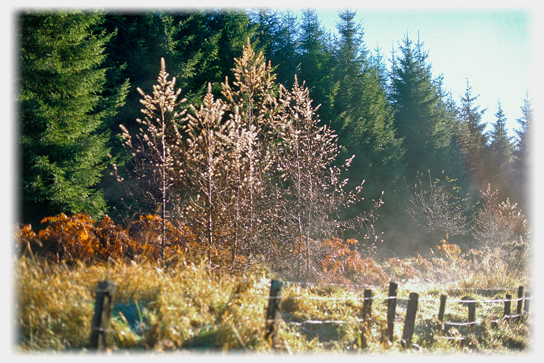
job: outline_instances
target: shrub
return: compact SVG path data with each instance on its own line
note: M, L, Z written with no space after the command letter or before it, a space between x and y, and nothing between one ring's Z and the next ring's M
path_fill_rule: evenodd
M529 252L531 232L526 218L516 204L512 204L509 199L501 202L498 198L498 191L492 191L489 184L486 191L482 192L483 202L483 206L477 213L473 230L473 234L485 254L495 255L497 249L508 266L508 271L512 273L522 274L527 272L527 262L529 258Z
M36 234L29 225L16 225L14 233L16 244L16 250L20 256L25 253L42 255L57 262L66 261L80 261L88 263L98 260L121 259L159 260L161 257L162 221L161 217L150 215L142 216L131 224L127 230L116 224L107 215L99 221L95 221L87 214L80 213L69 217L63 214L57 216L44 218L41 223L50 223L47 227ZM174 226L170 221L166 221L166 244L164 260L167 264L174 259L182 259L188 262L199 263L208 257L212 268L219 268L240 269L246 266L247 262L246 258L232 253L231 247L223 245L210 246L197 240L187 225Z

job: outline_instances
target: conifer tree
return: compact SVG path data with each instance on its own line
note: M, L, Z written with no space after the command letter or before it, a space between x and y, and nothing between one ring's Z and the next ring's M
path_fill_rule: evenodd
M283 13L279 19L279 23L274 34L274 45L271 49L271 54L266 57L276 66L275 71L279 82L288 88L292 85L295 74L300 74L300 65L297 54L298 46L298 36L299 26L297 18L291 11L288 10Z
M276 51L277 42L275 38L280 26L280 19L278 10L267 8L259 8L250 12L250 16L254 25L254 37L253 46L263 52L266 59L271 60Z
M472 96L472 90L467 79L467 87L464 95L461 99L461 103L459 107L459 116L460 124L459 141L463 154L467 171L470 177L473 181L475 187L473 191L475 195L478 195L479 190L483 190L486 182L484 168L484 155L487 144L487 139L484 131L486 125L481 121L486 109L480 110L480 106L473 105L479 96Z
M448 153L448 147L451 142L452 132L451 125L447 123L452 119L446 116L436 81L431 73L431 66L427 61L428 55L423 48L423 43L419 42L414 44L407 36L399 46L400 55L393 54L392 58L391 87L391 98L395 111L395 125L399 138L403 138L403 147L406 151L405 158L407 169L408 181L415 177L418 171L430 170L435 174L440 173L444 168Z
M511 181L513 170L514 145L506 129L506 118L499 101L496 115L495 113L496 120L492 125L492 129L488 132L489 148L487 155L487 168L488 178L493 188L498 189L499 197L506 199L512 195L511 185Z
M215 68L217 73L213 79L206 80L212 83L214 93L218 97L221 90L221 83L226 76L232 79L233 75L232 71L235 68L234 59L241 57L243 48L246 44L248 38L254 40L256 27L252 22L249 13L241 9L231 9L227 10L207 10L204 12L206 19L205 26L212 35L218 34L217 45L217 56L210 65Z
M103 65L106 58L105 49L113 34L97 31L104 20L103 13L97 12L64 11L60 12L25 12L20 18L19 28L21 72L18 99L20 107L22 152L21 156L22 176L23 222L37 222L44 216L54 215L62 212L68 214L86 212L96 218L108 211L101 190L95 188L109 162L107 144L110 137L109 131L104 127L115 115L124 101L128 86L127 82L107 87L106 76L107 69Z
M352 11L346 10L339 13L340 20L337 24L337 28L339 37L336 43L334 58L334 76L333 80L335 84L333 88L337 90L334 96L333 115L331 126L339 135L339 141L341 145L345 145L344 136L348 137L355 127L356 120L354 120L357 116L353 114L353 110L359 107L358 99L362 90L361 83L362 77L366 64L366 58L367 54L363 40L363 31L362 24L355 24L354 20L356 13Z
M301 19L299 25L298 50L297 52L300 69L297 74L299 78L307 83L310 91L310 96L313 101L313 107L320 105L320 116L326 123L331 119L330 114L332 105L334 101L335 90L332 83L332 76L330 71L331 53L327 47L327 34L321 25L316 9L307 9L302 12Z
M380 47L376 45L376 47L373 51L369 53L368 62L369 68L374 69L376 72L379 80L380 85L387 95L389 92L389 72L386 65L384 56Z
M514 194L511 199L519 201L520 207L527 215L529 195L531 180L530 176L533 165L531 150L531 145L529 136L533 127L533 113L531 101L528 96L523 101L523 107L521 105L522 117L516 120L521 128L516 131L516 142L514 152L514 176L512 181L514 185Z
M348 189L353 188L364 179L369 179L365 186L364 195L368 202L363 206L359 206L357 213L372 206L372 199L379 199L383 191L391 192L403 171L401 141L396 138L393 122L393 110L390 106L380 76L379 66L370 66L363 38L362 24L354 24L355 12L345 10L340 15L340 20L337 24L339 35L336 46L334 61L334 74L337 92L335 96L331 126L338 135L338 142L341 148L339 155L339 163L353 155L356 155L348 174Z

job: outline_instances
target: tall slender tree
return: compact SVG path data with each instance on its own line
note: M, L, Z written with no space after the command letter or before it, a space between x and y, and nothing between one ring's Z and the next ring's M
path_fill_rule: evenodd
M494 189L498 189L499 197L504 200L512 195L511 184L511 180L513 172L514 144L506 129L506 117L499 101L496 116L496 121L492 124L492 128L488 133L489 147L487 155L487 167L488 179Z
M255 133L259 142L254 143L252 138L246 154L248 166L243 168L246 173L245 177L248 181L246 185L249 198L248 207L248 218L249 244L255 245L263 224L258 221L262 219L259 214L266 213L260 206L263 188L263 179L267 172L269 167L270 152L269 147L276 134L276 116L279 110L277 98L277 87L274 82L275 78L270 62L267 63L262 52L256 54L248 38L241 57L235 59L236 66L233 70L234 78L231 86L227 77L222 85L227 111L238 116L246 132Z
M158 77L157 84L153 86L153 96L145 94L139 87L138 91L142 97L141 103L144 107L141 111L145 116L144 120L136 119L141 126L134 139L126 127L122 126L125 149L132 155L132 167L129 171L130 179L124 182L132 203L137 204L130 207L139 214L154 214L161 210L162 224L161 258L164 258L164 254L166 242L165 238L167 207L168 202L174 206L170 210L180 207L180 192L184 186L183 180L184 172L184 159L181 134L178 125L184 111L178 112L180 103L185 102L185 99L178 99L182 89L175 89L176 78L169 80L164 58L161 58L161 70Z
M338 142L341 148L338 163L356 154L348 173L348 188L353 188L364 179L369 180L363 192L366 202L357 208L357 213L372 207L372 200L378 200L383 191L387 190L388 198L403 171L401 141L396 137L393 121L393 110L389 104L380 76L379 65L374 66L369 63L368 55L363 38L363 28L361 23L355 24L354 20L356 13L345 9L340 15L340 20L337 24L339 36L336 43L334 58L334 76L336 90L331 125L338 135Z
M513 182L516 187L514 188L515 194L513 197L518 201L522 210L527 214L528 208L529 193L531 186L531 170L534 164L533 163L531 149L531 139L529 136L533 127L533 111L531 101L528 95L523 101L523 107L521 105L522 117L517 120L520 127L516 132L516 142L514 152L514 173Z
M213 247L217 242L215 237L219 230L216 225L219 219L225 216L224 208L225 204L222 200L226 191L224 182L227 165L223 162L226 156L224 139L227 133L227 124L223 121L226 106L220 99L214 100L210 84L206 97L199 109L192 107L192 112L187 117L187 130L189 135L187 153L188 182L189 187L192 191L191 202L187 213L192 229L199 235L206 236L208 247Z
M106 76L107 70L103 65L106 58L105 49L113 34L107 34L99 30L105 15L100 12L63 11L59 12L27 12L21 14L19 26L21 71L18 96L21 124L21 146L23 221L36 223L42 217L62 213L73 213L86 212L97 218L108 210L101 191L96 188L109 161L107 144L110 137L109 131L104 126L117 113L127 94L128 83L124 82L107 88Z
M357 216L347 223L341 223L338 208L346 208L358 201L362 187L362 183L348 192L346 186L347 181L340 178L341 168L333 165L339 150L336 136L329 127L320 125L309 95L309 90L296 79L290 91L281 86L280 99L283 106L280 118L285 121L280 135L279 154L276 160L278 177L284 185L279 198L284 217L288 222L280 235L285 240L291 240L293 245L287 247L294 252L298 277L305 276L307 280L314 275L315 267L312 262L312 256L318 255L319 241L342 234L347 229L357 227L361 228L364 223L362 216ZM353 157L346 160L343 167L348 169Z
M436 81L432 74L431 65L428 61L428 54L423 48L423 43L418 41L415 45L407 35L399 47L400 55L392 54L391 86L391 98L395 111L395 126L398 132L398 137L403 139L403 146L406 151L405 158L407 169L407 177L410 181L416 176L417 172L430 170L439 173L447 166L444 162L447 158L448 147L451 142L452 131L445 114L440 95L436 86Z
M474 184L473 193L478 196L480 190L484 190L486 183L484 168L484 155L487 144L487 139L485 133L486 124L482 122L482 117L487 109L480 110L480 106L474 104L478 97L472 95L472 89L467 79L467 87L464 95L461 99L461 103L459 107L459 118L460 122L459 135L459 141L463 154L467 171Z
M286 87L289 87L293 84L295 75L300 73L300 65L298 57L298 40L299 24L297 18L292 11L287 10L279 16L277 27L275 29L273 46L270 47L270 53L267 57L274 66L278 81Z
M330 120L330 109L334 101L335 90L332 85L332 76L330 71L331 53L327 47L327 34L321 25L316 9L307 9L302 11L302 15L299 24L298 51L297 52L300 69L297 74L300 79L307 82L314 108L321 105L320 110L321 119L327 124Z

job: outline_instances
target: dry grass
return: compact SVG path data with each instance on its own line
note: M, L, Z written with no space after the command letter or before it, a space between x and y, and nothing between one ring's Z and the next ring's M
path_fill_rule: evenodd
M154 262L129 262L86 265L79 263L69 266L23 256L15 262L16 269L18 338L17 349L22 352L53 351L86 351L90 336L91 319L94 307L94 291L99 281L106 279L113 281L117 288L107 344L112 351L241 352L264 354L275 352L264 338L265 323L264 318L271 276L263 271L255 270L235 275L210 271L205 263L199 266L182 262L161 268ZM499 353L531 350L530 319L526 319L520 324L513 322L491 322L502 315L503 304L490 304L482 301L496 298L503 299L507 291L515 298L517 286L528 281L498 278L500 273L488 273L487 281L477 274L449 283L434 283L422 279L422 271L432 275L431 269L446 268L447 263L427 265L423 271L422 260L404 260L406 280L399 284L395 340L391 343L386 340L386 286L373 287L372 322L369 326L360 321L364 288L356 286L321 285L305 288L289 284L282 293L282 309L285 322L280 325L276 342L277 350L289 353L344 353L349 352L387 354L401 351L400 340L409 292L419 292L420 300L414 340L417 351L431 353L454 353L468 351ZM436 330L439 294L449 295L445 321L466 321L467 307L455 301L468 294L481 302L476 309L480 324L473 333L464 328L450 329L447 334ZM341 321L345 323L309 324L309 320ZM496 290L475 291L470 289L492 287ZM451 339L441 338L445 334Z

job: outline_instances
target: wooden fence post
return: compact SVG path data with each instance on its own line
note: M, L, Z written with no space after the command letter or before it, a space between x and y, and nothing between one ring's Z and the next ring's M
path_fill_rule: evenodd
M447 296L442 294L440 297L440 304L439 308L438 319L441 325L441 330L445 329L444 328L444 320L445 308L446 304Z
M283 281L276 280L272 280L270 290L269 301L267 310L266 315L266 326L265 339L271 338L271 343L273 348L275 348L275 338L277 330L277 324L281 318L280 309L281 290L283 289L284 285Z
M402 338L401 345L405 348L410 348L412 345L412 338L414 330L415 320L417 312L418 306L418 293L410 293L406 316L405 321Z
M524 292L524 288L523 286L519 286L518 291L518 298L517 307L518 321L521 321L522 314L523 298Z
M362 316L364 327L364 331L361 337L361 348L367 348L367 342L366 337L370 334L371 312L373 294L371 289L364 289L364 298L362 312Z
M507 318L508 318L511 313L511 296L510 294L506 294L506 298L504 304L504 317Z
M364 299L362 312L362 316L365 323L370 321L371 317L372 298L373 296L372 290L368 289L364 289Z
M113 303L113 299L115 291L115 285L109 279L104 281L100 281L97 286L95 308L92 320L92 326L90 342L90 349L105 350L106 348L106 333L109 327L109 321Z
M525 292L524 305L524 309L523 309L525 314L528 314L529 310L530 300L531 294L527 292L526 294Z
M388 305L387 314L387 322L388 324L387 333L389 341L393 341L395 314L397 300L396 299L397 293L397 289L398 285L394 282L390 282L388 296L387 307Z
M469 302L468 305L468 322L471 323L475 323L476 321L476 302ZM470 332L471 331L474 329L474 325L470 325L469 328Z

